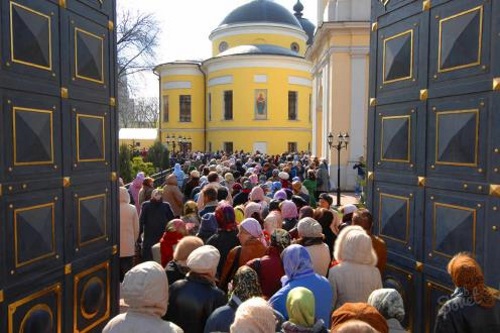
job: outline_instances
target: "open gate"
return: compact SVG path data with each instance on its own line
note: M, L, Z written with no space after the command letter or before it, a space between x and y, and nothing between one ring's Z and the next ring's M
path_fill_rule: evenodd
M372 20L370 74L370 103L368 121L368 202L376 220L375 230L387 243L389 254L389 264L384 276L384 285L398 289L403 296L407 312L405 323L414 332L432 332L439 305L446 300L453 287L446 271L446 264L455 253L465 251L473 253L484 269L487 284L494 289L500 289L500 230L500 92L500 1L481 0L372 0Z
M0 331L12 333L23 332L100 332L105 322L117 312L117 280L118 250L117 145L115 101L116 43L114 35L115 0L2 0L0 6L0 214Z

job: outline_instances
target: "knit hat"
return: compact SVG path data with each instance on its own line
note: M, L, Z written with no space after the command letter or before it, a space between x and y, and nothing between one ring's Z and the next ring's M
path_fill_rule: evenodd
M254 201L260 201L264 200L264 192L262 188L258 186L253 188L249 195L249 200Z
M332 316L331 323L332 330L342 324L348 321L353 320L360 320L368 324L381 333L388 333L389 331L387 323L384 317L372 306L365 303L346 303L333 312Z
M193 236L184 236L177 244L174 251L173 256L173 260L182 262L186 261L190 253L199 247L203 246L203 241L199 237Z
M405 315L405 311L402 297L398 292L398 291L392 288L381 288L373 291L370 295L367 302L368 304L373 306L388 320L394 318L401 322L404 320Z
M285 191L282 189L278 191L274 194L273 199L278 200L285 200L287 199L287 195Z
M237 308L234 321L230 328L230 333L274 333L275 331L276 321L272 307L262 298L256 296L245 301Z
M259 222L256 219L252 218L246 218L240 223L240 228L242 228L251 235L256 238L260 238L263 234L262 229Z
M253 202L250 202L245 206L244 213L245 218L253 217L251 216L255 213L257 213L261 214L261 205L258 203Z
M359 209L353 204L345 204L341 209L342 213L345 215L353 213Z
M294 287L288 294L286 301L286 307L289 320L291 323L307 328L312 327L315 323L315 298L313 293L309 289L302 287Z
M213 246L209 245L204 245L197 248L189 254L188 258L186 263L188 268L195 273L208 274L215 277L217 267L220 259L220 253L218 249Z
M300 220L297 225L297 229L298 231L299 237L307 237L314 238L323 237L321 224L314 219L310 217L307 217Z
M322 199L328 202L329 205L331 206L333 202L333 198L327 193L321 193L318 198L318 199Z
M449 263L447 268L452 280L456 287L465 289L466 293L472 296L475 303L484 308L490 308L495 306L495 298L485 285L484 280L484 276L481 268L477 262L468 253L459 253L452 258Z
M219 229L227 231L234 230L236 229L236 225L235 212L233 207L227 203L223 202L218 205L215 211L215 217L217 221L218 227Z
M289 174L286 172L282 171L278 173L278 177L283 180L288 180L289 178Z
M272 233L270 239L271 237L271 243L270 241L271 246L278 247L281 251L288 247L290 245L291 241L290 235L287 231L283 229L277 228Z
M283 219L295 218L298 216L297 213L297 208L295 204L292 201L288 200L284 200L280 205L281 212Z

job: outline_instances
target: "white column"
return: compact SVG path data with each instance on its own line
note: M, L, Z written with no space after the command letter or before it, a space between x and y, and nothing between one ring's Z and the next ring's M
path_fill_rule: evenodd
M318 129L317 126L317 98L319 89L318 88L319 83L318 80L318 75L316 71L314 74L313 72L312 93L312 103L310 112L311 112L312 129L311 142L311 152L315 152L317 148L317 144L316 135Z

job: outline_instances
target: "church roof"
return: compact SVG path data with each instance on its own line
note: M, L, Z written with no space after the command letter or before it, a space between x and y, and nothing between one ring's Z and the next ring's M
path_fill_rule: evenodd
M295 16L282 6L274 2L267 0L255 0L237 8L227 15L220 25L220 26L224 25L244 23L260 23L264 22L273 23L284 24L296 27L302 29L302 26Z
M267 55L278 55L296 57L302 58L299 54L289 49L282 47L273 45L263 44L258 44L254 45L240 45L229 49L217 55L216 58L227 56L240 55L254 55L258 54Z

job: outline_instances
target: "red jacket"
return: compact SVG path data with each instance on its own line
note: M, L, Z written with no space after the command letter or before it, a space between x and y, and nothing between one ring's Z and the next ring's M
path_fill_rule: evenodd
M160 240L161 263L164 268L170 260L174 259L173 258L174 247L184 235L175 231L168 231L170 232L165 232Z
M271 246L267 250L266 254L261 258L251 260L246 264L257 272L261 286L264 298L268 299L282 287L280 278L285 275L284 269L278 248Z

